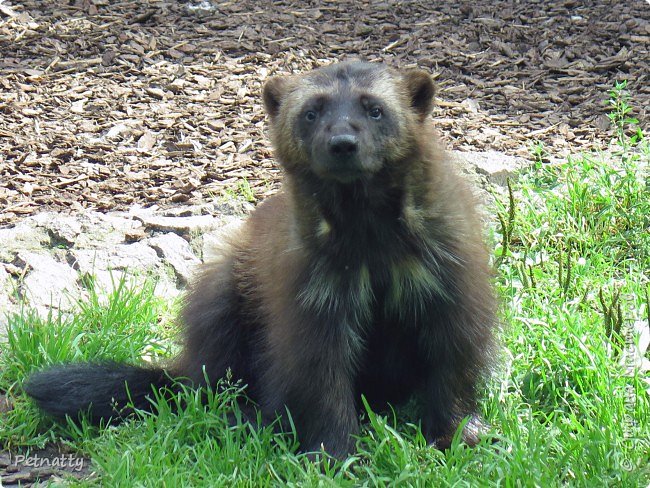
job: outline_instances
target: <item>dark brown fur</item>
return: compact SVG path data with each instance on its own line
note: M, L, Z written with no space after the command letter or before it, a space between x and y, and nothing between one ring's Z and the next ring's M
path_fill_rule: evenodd
M478 388L493 359L494 304L487 257L471 194L439 150L429 120L434 88L429 75L421 71L397 71L373 64L348 61L302 75L268 80L263 97L271 122L271 133L276 156L285 170L284 191L260 204L237 235L232 235L220 261L207 267L189 295L183 313L186 347L171 371L198 384L205 382L203 368L212 382L224 376L228 370L249 385L249 394L269 419L289 408L304 452L323 448L337 456L352 450L362 393L375 406L402 403L415 395L425 436L441 447L447 446L461 419L476 414ZM43 407L57 392L38 393L38 378L27 387ZM475 430L466 427L463 438L469 445L477 442ZM84 407L74 402L67 409Z

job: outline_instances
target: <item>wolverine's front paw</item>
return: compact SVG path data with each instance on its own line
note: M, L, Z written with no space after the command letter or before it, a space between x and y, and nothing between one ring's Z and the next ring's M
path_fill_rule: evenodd
M318 443L313 443L304 447L301 447L301 451L305 453L310 459L315 460L319 457L322 458L323 452L329 456L339 460L347 458L354 449L354 442L351 440L342 440L334 441L331 440Z
M461 442L473 448L487 433L489 429L489 425L484 422L479 416L473 415L464 426L461 436ZM444 451L449 448L456 433L458 426L450 427L447 434L435 436L425 436L432 446Z

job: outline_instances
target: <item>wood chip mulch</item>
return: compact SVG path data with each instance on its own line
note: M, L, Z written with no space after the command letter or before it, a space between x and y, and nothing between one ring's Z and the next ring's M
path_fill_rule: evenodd
M134 205L197 203L234 189L246 178L257 198L276 190L280 175L268 145L260 93L261 84L271 75L307 70L344 57L358 56L402 67L422 66L435 74L440 90L434 117L447 147L465 150L498 150L527 157L533 141L541 140L554 155L601 146L611 135L605 100L615 81L628 80L637 119L645 126L650 105L650 6L645 0L615 1L399 1L224 1L0 0L0 226L42 209L124 209Z

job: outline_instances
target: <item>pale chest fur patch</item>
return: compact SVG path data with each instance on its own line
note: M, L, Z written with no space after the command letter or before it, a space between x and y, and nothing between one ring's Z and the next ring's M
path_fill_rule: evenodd
M339 319L351 321L358 324L371 317L374 298L369 268L365 263L354 270L350 267L340 272L335 272L321 261L312 266L308 281L302 287L298 294L298 303L305 309L320 315L324 314L341 315Z
M427 304L431 302L433 297L437 297L445 299L449 299L449 292L445 287L436 269L413 257L408 257L393 263L390 268L390 276L388 289L384 305L385 311L391 315L397 315L400 319L409 320L416 320L426 313Z

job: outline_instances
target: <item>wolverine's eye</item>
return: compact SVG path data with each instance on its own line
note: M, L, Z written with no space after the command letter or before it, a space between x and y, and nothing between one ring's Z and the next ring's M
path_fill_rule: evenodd
M305 118L308 122L312 122L316 120L317 116L317 114L315 111L311 110L310 110L305 113Z
M382 116L382 109L379 107L374 107L370 109L368 113L370 117L376 120L379 120Z

